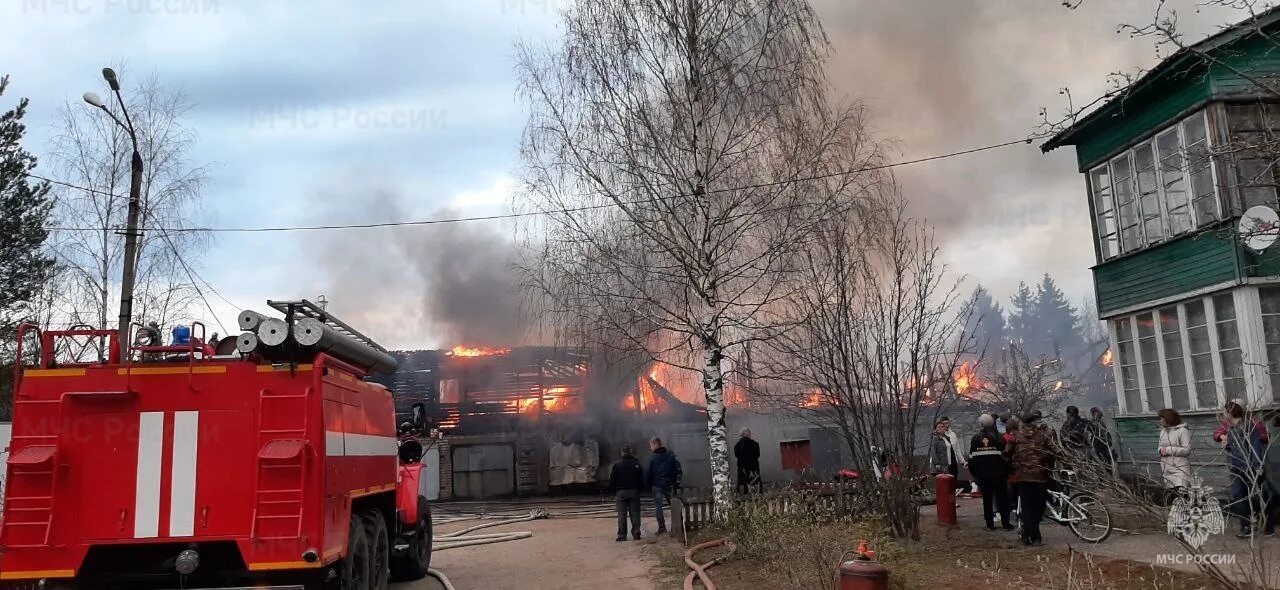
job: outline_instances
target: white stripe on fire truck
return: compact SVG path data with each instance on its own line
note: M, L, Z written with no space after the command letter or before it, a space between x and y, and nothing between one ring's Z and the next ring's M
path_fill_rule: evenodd
M136 479L134 525L135 538L153 538L158 536L159 510L161 491L161 477L164 436L164 412L140 412L139 419L138 454Z
M332 456L395 456L397 452L397 441L396 437L363 434L331 432L326 432L327 446L328 450L326 454ZM340 454L336 455L334 447L328 444L330 435L339 435L344 439Z
M326 456L345 456L345 451L343 433L338 431L326 431L325 436Z
M199 411L177 411L174 418L173 453L171 484L171 498L169 532L170 536L189 536L194 535L196 483L196 470L198 447Z

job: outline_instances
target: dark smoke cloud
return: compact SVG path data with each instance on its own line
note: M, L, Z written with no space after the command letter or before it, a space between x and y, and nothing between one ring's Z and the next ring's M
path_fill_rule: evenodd
M399 242L403 256L417 273L423 287L422 302L426 320L436 334L452 344L515 345L524 340L526 323L518 294L517 275L513 268L517 254L510 239L493 226L482 222L468 222L431 227L423 231L400 231ZM458 211L440 210L433 217L457 217Z
M326 294L332 312L389 348L446 348L461 344L503 346L525 344L527 322L518 298L517 275L511 267L516 255L512 240L497 226L484 222L462 223L324 232L308 237L309 247L320 254L322 275L302 278L310 286L302 296L315 297L313 291ZM322 192L316 200L332 209L350 210L350 203L357 202L361 215L354 223L410 219L459 217L462 212L443 208L427 213L414 213L395 191L375 191L367 198L352 199L351 195ZM322 219L334 213L321 204L316 215Z

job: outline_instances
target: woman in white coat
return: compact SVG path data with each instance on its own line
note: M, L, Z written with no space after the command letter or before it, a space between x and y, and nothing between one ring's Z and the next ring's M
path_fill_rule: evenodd
M1189 484L1191 475L1190 457L1191 451L1191 438L1189 430L1177 412L1172 409L1162 409L1158 413L1162 426L1159 438L1159 453L1163 477L1167 486L1172 489L1185 487Z

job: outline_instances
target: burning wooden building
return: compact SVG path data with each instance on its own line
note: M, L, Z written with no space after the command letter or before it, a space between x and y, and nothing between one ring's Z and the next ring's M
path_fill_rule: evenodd
M602 474L622 443L631 443L640 450L645 440L657 433L688 430L691 440L705 439L705 411L672 392L662 381L669 377L660 365L645 363L622 369L613 363L592 358L588 351L576 348L541 346L506 348L461 346L450 349L393 352L400 364L394 374L378 378L395 393L398 412L407 420L415 404L422 404L434 428L441 432L440 445L427 455L429 470L439 470L440 497L484 497L596 490ZM699 451L685 463L698 473L700 463L706 463L706 451Z

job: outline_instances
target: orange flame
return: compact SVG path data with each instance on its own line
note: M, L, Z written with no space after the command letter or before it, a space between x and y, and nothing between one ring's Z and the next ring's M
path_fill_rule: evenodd
M557 386L544 389L541 396L535 395L517 400L513 402L508 402L508 407L512 407L522 414L537 413L539 409L539 404L541 400L541 411L549 413L569 410L569 400L566 396L569 392L569 388L564 386Z
M637 379L634 389L625 394L621 402L623 409L627 411L653 414L666 412L670 410L668 401L658 394L655 384L677 399L687 404L703 407L706 405L701 375L697 372L675 367L659 362L654 362ZM746 388L726 378L724 385L724 398L726 406L747 406L749 402Z
M697 372L675 367L661 362L653 362L647 372L649 378L660 385L668 392L680 400L691 405L705 406L705 393L703 389L701 375Z
M636 389L624 397L623 403L624 409L641 413L657 414L665 411L666 404L658 395L653 385L657 380L652 377L656 372L650 371L649 376L642 376L637 380Z
M1103 354L1101 358L1101 362L1102 366L1111 367L1114 363L1112 351L1109 347Z
M809 408L816 408L822 406L826 401L826 394L820 389L816 388L809 391L804 399L801 403L802 407Z
M967 396L982 387L975 365L967 361L960 364L956 369L953 379L956 393L962 396Z
M504 355L510 352L510 348L472 347L460 346L456 346L446 354L450 356L461 357L474 357L489 356Z
M749 401L746 393L743 388L734 385L726 384L725 401L727 406L738 407L749 405Z

